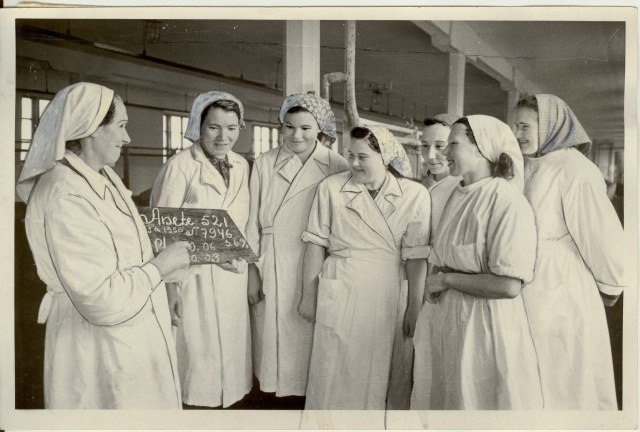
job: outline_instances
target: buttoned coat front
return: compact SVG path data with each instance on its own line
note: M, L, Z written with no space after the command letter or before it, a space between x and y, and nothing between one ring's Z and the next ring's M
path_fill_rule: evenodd
M250 391L252 383L250 333L247 296L247 273L237 274L211 264L192 266L187 277L177 285L183 304L183 316L176 332L178 363L184 402L190 405L215 407L222 405L226 408L241 399ZM151 199L152 205L160 207L220 209L227 211L238 228L244 234L249 211L249 192L248 188L249 168L248 163L243 157L232 151L227 152L228 161L232 167L229 171L229 187L227 188L223 178L206 157L199 143L195 143L192 147L172 157L164 166L156 178Z
M347 169L348 165L344 158L316 142L316 147L305 164L285 145L265 153L256 160L250 182L251 208L246 237L254 251L260 251L258 267L263 281L264 300L252 307L252 332L254 360L254 371L260 382L261 390L268 392L275 392L277 396L305 395L313 330L313 325L304 320L297 312L302 290L302 264L305 246L301 239L302 232L306 229L310 210L318 183L327 176Z

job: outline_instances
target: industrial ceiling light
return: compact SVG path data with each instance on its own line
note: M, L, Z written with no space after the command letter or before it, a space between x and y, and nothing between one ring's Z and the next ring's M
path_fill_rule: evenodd
M157 20L144 20L144 36L145 42L152 44L158 43L161 36L160 32L161 28L161 22Z

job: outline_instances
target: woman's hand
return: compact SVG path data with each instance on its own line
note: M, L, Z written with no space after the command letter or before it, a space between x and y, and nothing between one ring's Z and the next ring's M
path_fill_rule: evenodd
M438 298L442 292L448 289L445 283L445 273L440 273L433 276L426 277L425 292L425 296L424 300L428 302L433 304L437 303Z
M172 244L163 250L153 259L149 262L157 267L160 272L162 279L166 282L173 282L178 280L184 276L189 268L190 264L190 257L188 252L189 248L189 243L185 241L181 241Z
M167 284L167 293L172 325L178 327L180 324L183 314L182 300L180 295L178 294L176 285L172 283Z
M421 309L421 305L415 305L409 304L405 312L403 322L403 332L405 337L413 338L415 330L417 319Z
M248 265L248 301L250 305L254 305L258 303L264 299L264 295L262 287L262 280L260 276L258 268L255 264Z
M316 310L316 297L308 295L307 296L303 296L298 306L298 312L302 317L304 319L309 322L313 324L315 322Z
M234 259L226 263L216 264L224 270L239 274L244 274L247 270L247 262L243 258L239 259Z

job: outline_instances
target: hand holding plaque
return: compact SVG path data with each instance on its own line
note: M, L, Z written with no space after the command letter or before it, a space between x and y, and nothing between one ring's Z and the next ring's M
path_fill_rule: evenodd
M149 235L156 255L170 244L180 241L186 241L189 245L189 253L191 264L216 264L227 270L237 272L247 265L240 262L258 262L257 257L227 211L219 209L200 209L157 207L140 207L139 212Z

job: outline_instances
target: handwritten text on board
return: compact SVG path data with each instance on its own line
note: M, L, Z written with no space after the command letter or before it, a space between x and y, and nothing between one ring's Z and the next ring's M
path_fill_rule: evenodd
M235 259L242 258L249 262L257 262L257 257L251 249L248 243L227 212L219 209L200 209L157 207L140 207L139 212L144 223L156 254L171 244L178 241L188 241L190 246L190 256L192 264L209 264L224 263Z

